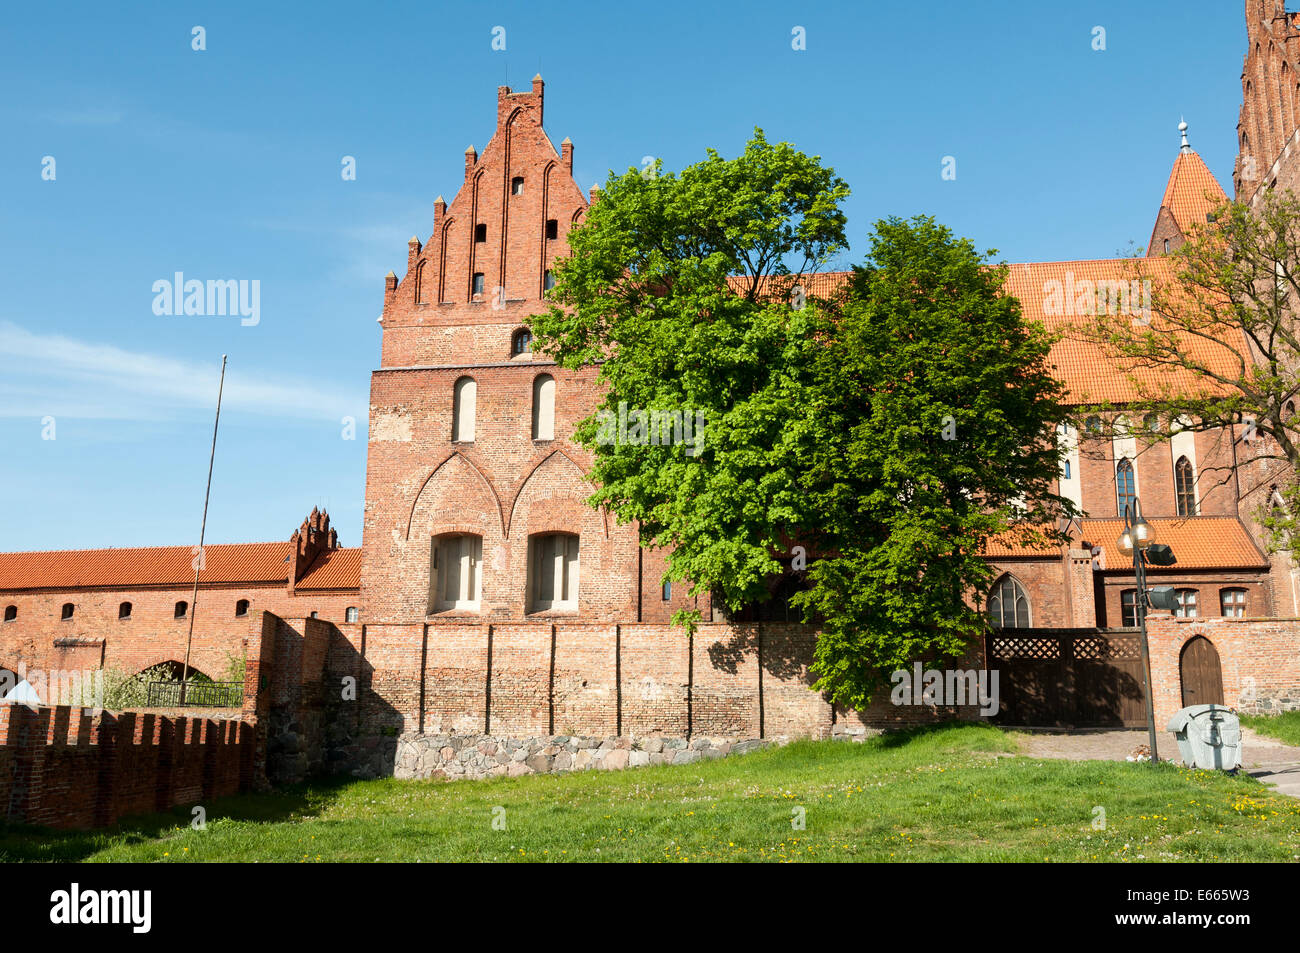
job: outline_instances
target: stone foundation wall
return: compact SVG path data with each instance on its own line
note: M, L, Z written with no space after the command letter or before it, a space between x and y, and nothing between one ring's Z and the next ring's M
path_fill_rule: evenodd
M371 761L353 772L372 776L394 775L399 778L469 779L592 770L612 770L658 764L685 764L747 753L779 742L774 740L702 738L650 737L644 738L614 737L543 736L516 738L480 735L410 734L397 737L394 764L387 764L382 750L376 750Z

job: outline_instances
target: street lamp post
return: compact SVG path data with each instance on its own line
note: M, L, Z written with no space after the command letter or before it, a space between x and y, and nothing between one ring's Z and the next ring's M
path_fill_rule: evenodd
M1146 581L1146 555L1156 536L1155 528L1141 517L1140 503L1135 496L1131 506L1126 506L1123 514L1125 526L1118 540L1119 549L1133 558L1137 589L1135 596L1135 611L1140 632L1141 661L1143 669L1145 710L1148 727L1150 756L1152 763L1158 762L1156 733L1153 706L1153 691L1146 621L1147 600Z

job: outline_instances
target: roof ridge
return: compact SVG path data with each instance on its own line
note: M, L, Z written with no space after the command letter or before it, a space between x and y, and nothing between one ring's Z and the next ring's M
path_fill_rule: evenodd
M1109 257L1105 258L1079 259L1069 259L1050 261L1016 262L1003 263L1008 267L1053 266L1057 265L1080 264L1116 263L1131 262L1154 262L1162 259L1149 259L1142 257Z
M181 543L145 546L107 547L72 549L27 550L0 551L0 557L6 556L124 552L156 551L181 549L192 550L196 543ZM222 543L207 543L203 547L208 550L218 547L277 546L291 546L290 541L256 541L254 542Z

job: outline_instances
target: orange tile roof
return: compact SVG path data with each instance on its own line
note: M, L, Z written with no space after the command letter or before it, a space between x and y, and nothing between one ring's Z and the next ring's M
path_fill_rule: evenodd
M328 550L321 554L295 586L295 590L359 590L362 548L357 547Z
M1205 391L1209 386L1207 380L1186 370L1133 367L1118 359L1107 356L1098 344L1083 339L1080 329L1095 319L1092 315L1081 313L1080 299L1097 303L1094 293L1100 286L1108 295L1117 282L1131 289L1133 281L1150 280L1156 288L1175 279L1175 262L1166 257L1150 259L1112 259L1009 264L1005 291L1020 300L1023 315L1063 335L1053 347L1049 359L1066 390L1068 403L1125 403L1139 398L1141 386L1152 389L1169 388L1190 393ZM1218 371L1236 375L1237 350L1200 336L1187 339L1186 347L1195 358ZM1157 315L1148 319L1156 323L1162 319ZM1128 306L1137 311L1137 303Z
M1205 226L1209 212L1228 199L1224 191L1199 155L1192 150L1179 153L1171 172L1161 206L1170 210L1180 230L1186 237L1190 237L1192 228Z
M125 588L144 586L193 585L193 548L188 546L161 547L0 553L0 590L91 588L98 587ZM289 565L286 561L292 550L292 543L282 542L208 545L201 581L207 584L220 583L287 584Z
M760 284L759 297L764 297L766 289L775 286L783 291L796 285L800 286L807 297L820 298L832 298L852 277L852 271L832 271L800 275L797 279L793 276L766 276ZM751 279L742 275L728 277L728 284L733 291L740 293L748 290Z
M1019 533L1013 528L989 538L983 547L982 555L991 559L1015 557L1057 557L1061 551L1059 545L1054 543L1029 543L1022 541ZM1039 526L1039 530L1045 532L1046 528Z
M1191 517L1187 518L1152 518L1148 520L1156 530L1156 542L1170 545L1177 560L1173 570L1227 569L1268 569L1268 560L1255 544L1245 526L1236 517ZM1103 549L1104 567L1108 570L1132 569L1131 557L1120 552L1116 543L1125 525L1121 519L1083 519L1080 539Z
M1192 393L1211 388L1206 379L1187 371L1133 367L1106 355L1098 344L1085 340L1077 330L1094 317L1080 312L1080 295L1095 303L1098 286L1108 295L1117 281L1130 288L1133 280L1149 279L1156 288L1175 279L1175 262L1167 257L1144 259L1109 259L1009 264L1004 292L1019 299L1024 317L1039 322L1063 336L1051 349L1049 362L1066 389L1067 404L1121 404L1137 400L1143 387L1153 392L1166 386ZM1188 339L1191 355L1218 371L1234 373L1238 349L1197 337ZM851 279L853 273L841 271L802 276L798 282L810 297L831 298ZM730 286L738 291L745 287L742 275L729 278Z

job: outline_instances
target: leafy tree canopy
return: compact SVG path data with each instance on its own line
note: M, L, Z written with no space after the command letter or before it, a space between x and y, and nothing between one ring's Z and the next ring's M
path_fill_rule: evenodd
M1017 521L1027 537L1052 524L1066 503L1050 493L1059 462L1053 426L1065 417L1059 386L1044 365L1050 341L1040 326L1023 323L1017 302L1002 295L1002 274L971 246L928 218L881 221L871 236L868 258L842 290L823 299L804 295L811 276L847 248L842 203L849 189L830 169L787 144L770 145L758 130L741 156L727 160L714 153L678 174L632 171L612 177L570 241L571 257L558 264L549 312L533 317L535 346L569 368L598 363L606 394L596 414L578 427L574 438L594 451L592 502L639 524L643 543L669 549L669 576L710 592L731 611L771 596L773 575L790 572L795 546L809 553L795 605L821 628L815 663L818 685L836 703L860 708L888 672L921 658L962 655L984 622L967 600L988 585L989 568L979 554L986 538ZM687 440L657 424L663 412L707 423ZM670 432L661 445L640 439L646 429ZM698 616L681 612L674 621L693 626Z

